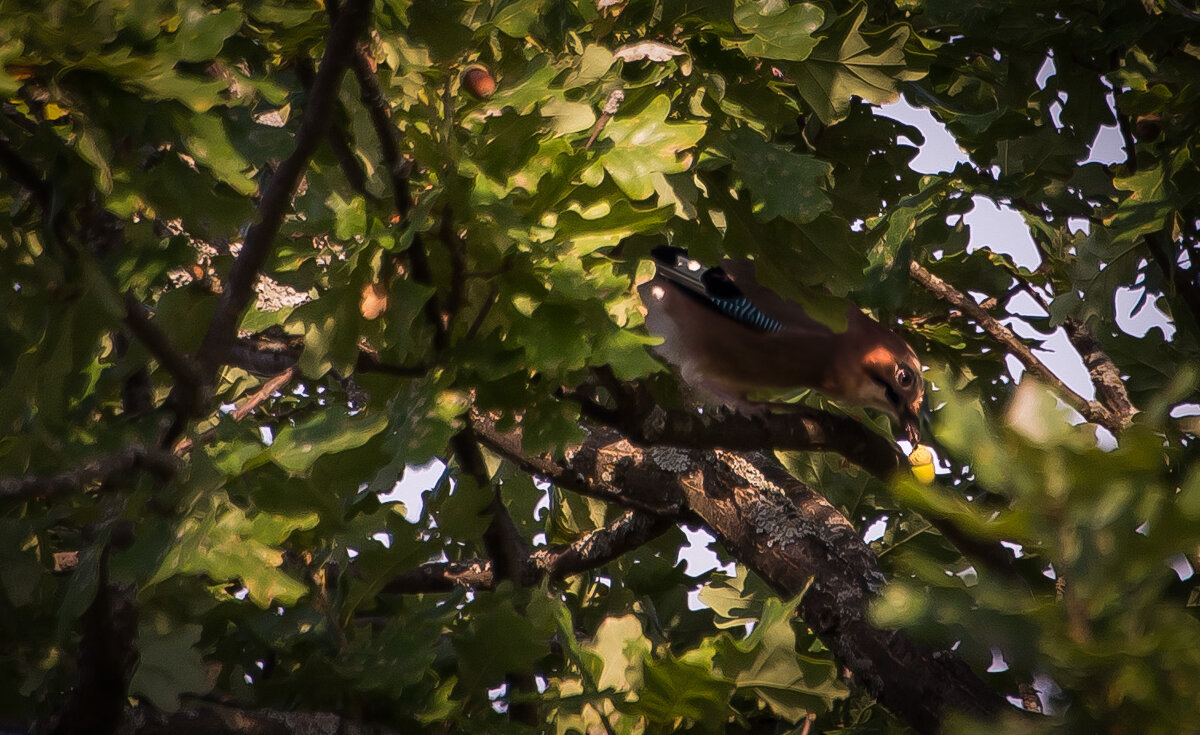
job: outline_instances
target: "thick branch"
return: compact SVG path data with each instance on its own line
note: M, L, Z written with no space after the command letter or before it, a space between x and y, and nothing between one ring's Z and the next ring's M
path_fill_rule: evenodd
M689 506L738 557L785 597L805 592L800 604L801 616L856 681L917 732L936 733L948 712L956 711L979 717L992 716L1006 708L1004 701L951 652L930 650L897 631L878 630L868 622L867 607L883 581L872 552L842 515L818 493L791 477L774 460L763 455L718 452L692 454L684 481Z
M492 417L472 413L469 419L473 430L481 444L512 462L523 471L546 479L561 488L644 512L652 516L676 518L682 507L682 499L674 485L673 476L668 470L659 474L637 472L627 476L623 473L601 472L599 466L621 465L620 456L632 458L641 456L642 452L628 442L603 447L604 456L595 455L595 446L589 443L568 452L569 465L565 465L548 456L530 457L523 452L519 430L507 432L498 430ZM669 454L679 450L667 448L658 451Z
M101 552L99 579L95 597L80 619L82 635L77 658L77 675L76 684L64 705L55 714L43 731L52 735L87 735L116 732L128 694L128 684L138 660L136 641L137 629L137 612L132 588L110 584L108 580L108 547Z
M1089 401L1073 391L1046 366L1018 336L983 309L968 296L914 261L910 265L910 274L915 281L936 297L945 301L966 314L996 341L1018 359L1030 373L1054 388L1068 405L1078 411L1087 421L1104 426L1115 433L1120 431L1120 422L1113 417L1106 408L1096 401Z
M487 511L490 516L489 524L483 533L483 543L490 560L489 565L494 576L519 588L523 586L523 565L528 556L528 546L504 504L499 483L493 483L481 449L469 423L450 440L453 453L460 467L481 487L492 484L493 494ZM535 727L539 718L535 702L536 682L531 672L508 671L504 677L509 703L508 714L512 721ZM526 607L522 599L514 603L517 614L524 614Z
M177 469L176 460L170 453L136 447L131 447L121 451L93 459L73 470L50 476L30 476L11 478L0 478L0 500L21 500L50 499L79 491L91 484L112 478L122 473L145 470L161 477L171 477Z
M528 556L528 547L507 510L497 485L493 485L493 497L487 511L492 517L482 539L490 560L490 567L500 578L521 586L524 562ZM492 484L482 451L469 425L451 439L451 447L457 463L474 482L482 488Z
M210 383L226 359L236 336L237 323L253 297L253 286L271 251L272 244L282 223L284 213L316 147L326 135L340 82L357 39L365 28L370 15L371 0L350 0L334 25L328 41L325 54L308 96L302 121L296 136L294 150L280 165L263 190L259 207L259 219L250 229L232 269L198 355L203 380Z
M591 419L620 429L633 441L645 445L667 445L694 448L721 448L733 450L757 450L768 447L778 450L833 451L883 480L889 480L897 471L908 467L908 462L897 445L855 419L804 406L789 406L786 411L759 416L748 416L739 413L707 414L684 410L668 411L654 405L639 391L635 394L625 393L614 412L585 399L581 401L582 412Z
M535 586L545 578L557 580L600 567L659 536L674 524L673 519L657 517L631 510L601 528L584 535L569 545L540 548L527 555L522 561L520 579L522 586ZM447 592L459 586L479 590L491 590L497 582L492 562L487 559L461 562L440 562L430 563L396 577L383 590L383 594L403 594Z
M517 440L474 418L479 436L521 466L542 466L541 474L577 485L587 482L593 496L639 497L653 505L661 498L678 499L722 540L732 554L763 577L784 597L805 593L800 605L803 617L852 677L918 732L934 732L950 710L986 717L1005 709L1004 701L951 653L931 651L898 632L878 630L867 621L867 606L884 581L873 554L848 521L818 493L793 478L772 459L762 454L652 447L637 448L612 429L597 429L562 462L523 458Z

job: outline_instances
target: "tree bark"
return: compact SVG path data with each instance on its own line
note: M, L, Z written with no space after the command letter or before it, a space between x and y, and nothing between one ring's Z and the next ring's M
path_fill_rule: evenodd
M869 546L859 536L850 522L816 491L795 479L772 458L762 453L635 446L614 429L593 428L587 440L559 463L519 455L517 437L498 433L485 421L477 421L474 428L483 443L525 467L538 467L541 474L599 498L624 498L643 511L658 504L664 513L686 512L694 515L727 546L728 551L769 583L784 598L805 592L800 604L802 618L832 652L852 683L861 686L918 733L935 733L949 712L958 712L977 717L992 716L1008 708L1005 701L949 650L938 651L918 643L901 632L875 628L868 619L868 606L886 581Z

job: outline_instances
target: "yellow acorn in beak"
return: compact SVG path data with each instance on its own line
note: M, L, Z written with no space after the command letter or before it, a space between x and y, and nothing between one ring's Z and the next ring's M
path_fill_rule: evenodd
M927 445L917 445L908 456L912 472L916 479L923 484L931 484L935 476L934 459L932 450Z

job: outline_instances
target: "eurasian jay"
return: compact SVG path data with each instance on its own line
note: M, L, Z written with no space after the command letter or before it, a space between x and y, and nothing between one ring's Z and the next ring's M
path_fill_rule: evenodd
M919 418L924 392L920 364L914 352L900 337L850 304L846 312L846 331L838 332L809 316L800 304L787 300L755 282L753 262L724 260L719 267L707 268L679 248L660 246L652 251L657 271L655 277L638 288L645 309L647 330L665 340L654 350L678 369L684 383L736 408L762 407L746 398L749 392L760 389L814 388L834 400L884 411L897 421L915 446L920 440Z

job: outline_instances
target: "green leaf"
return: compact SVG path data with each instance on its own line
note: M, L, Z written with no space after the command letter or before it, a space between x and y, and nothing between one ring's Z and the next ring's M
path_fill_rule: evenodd
M130 84L149 97L154 99L178 101L195 113L203 113L224 102L229 87L224 82L197 78L186 74L164 69L154 71L131 80Z
M555 239L564 241L575 255L587 255L602 247L610 247L626 237L639 233L657 233L669 219L672 211L669 207L640 208L623 198L612 202L606 197L587 207L581 202L571 201L558 216Z
M919 79L924 73L908 65L904 49L912 30L906 25L895 25L883 30L870 32L861 30L868 13L866 4L859 4L838 19L828 30L828 34L806 60L788 67L802 97L826 126L846 117L852 97L856 96L875 104L884 104L898 99L900 82Z
M165 713L175 712L179 708L181 694L206 694L210 688L206 665L201 654L196 648L201 638L202 626L193 624L175 626L160 615L152 619L139 621L138 642L139 661L130 684L131 693L145 697L157 709Z
M232 5L220 10L209 11L205 8L194 6L187 8L183 13L183 18L176 33L174 50L178 55L180 61L191 62L206 62L216 58L224 44L241 26L243 18L242 10L238 5Z
M469 628L455 638L454 645L459 657L460 679L467 683L484 686L494 686L503 681L506 675L534 672L535 663L549 652L549 641L555 630L555 619L543 594L534 593L526 610L518 611L514 604L512 588L506 583L494 592L479 596L469 606Z
M275 546L293 532L314 527L320 519L315 513L293 516L262 514L265 518L249 517L221 491L200 498L190 514L177 527L175 541L147 586L155 585L178 575L203 574L220 583L236 581L244 586L251 601L264 609L274 601L284 605L295 604L307 591L307 586L278 569L283 563L283 553Z
M9 604L14 607L24 607L34 602L35 594L40 582L39 577L45 572L37 560L34 547L36 540L28 523L21 518L0 519L0 538L5 539L0 545L0 585Z
M256 192L258 185L249 175L252 170L251 165L232 144L222 119L215 114L195 114L176 117L182 130L186 130L184 141L188 152L200 164L210 169L217 179L231 187L239 194L247 196Z
M361 320L359 305L360 296L357 290L343 287L324 294L298 306L288 320L289 324L303 324L304 334L304 351L301 355L299 366L304 375L319 377L333 370L341 374L349 374L357 361L359 336L357 328Z
M821 187L827 183L832 170L830 165L809 155L799 154L767 141L761 135L742 129L727 137L731 145L735 171L750 190L754 200L754 215L765 221L781 216L798 224L808 223L831 208L831 203Z
M345 410L331 408L320 413L311 420L299 425L286 427L279 432L270 448L263 454L283 469L293 474L302 474L307 472L317 460L324 456L362 446L387 426L388 420L386 414L369 410L352 413Z
M590 44L584 48L583 52L578 56L575 67L571 73L564 82L564 89L572 89L593 84L603 78L614 63L616 59L612 52L603 46L594 44Z
M822 713L828 711L837 699L845 697L848 691L838 678L838 668L832 658L798 654L793 622L799 598L787 604L773 597L766 600L761 615L750 634L741 641L733 641L727 634L720 639L720 667L733 677L740 693L745 691L762 700L777 714L793 723L798 721L810 712Z
M652 174L657 173L667 174L680 173L688 168L688 162L683 157L683 152L696 145L705 132L705 126L700 123L671 123L666 120L671 105L668 96L658 95L640 112L627 112L623 109L609 122L601 136L611 142L611 148L601 155L593 168L600 166L611 176L618 186L631 200L644 200L654 193Z
M542 105L540 109L541 114L552 119L552 130L555 136L561 136L589 129L594 124L596 117L591 105L580 102L574 102L559 98L554 98Z
M734 44L749 56L796 61L804 61L817 45L819 39L813 35L822 25L825 15L821 8L808 2L790 5L785 0L739 0L734 10L734 20L742 31L752 34L751 38Z
M504 34L517 38L523 38L529 35L532 27L543 14L548 0L509 0L502 3L491 20L492 24Z
M642 672L646 662L651 656L652 648L649 639L644 635L641 621L634 614L603 619L600 623L592 640L584 644L583 651L593 654L591 674L592 684L599 690L611 689L620 692L637 691L642 688L643 681Z
M24 50L24 45L19 39L9 38L0 42L0 96L9 97L16 95L22 84L20 80L12 76L8 69L9 62L14 59L19 58Z
M638 693L637 708L652 722L666 725L681 719L690 721L711 732L723 731L731 713L729 703L735 689L735 684L715 670L712 662L713 650L695 649L678 658L668 652L661 656L647 661L643 669L644 685Z
M112 157L111 147L101 130L88 126L80 129L76 143L77 150L81 158L90 164L95 169L96 185L102 193L111 193L113 186L113 175L109 162Z

